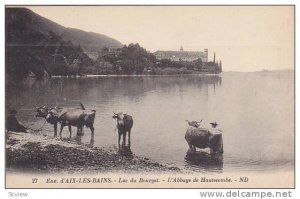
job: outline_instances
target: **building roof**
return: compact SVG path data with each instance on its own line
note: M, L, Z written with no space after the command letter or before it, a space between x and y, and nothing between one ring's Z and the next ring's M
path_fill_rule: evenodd
M204 52L198 51L158 51L154 52L154 55L158 56L169 57L173 57L173 56L177 57L181 58L179 57L188 58L193 58L206 57L206 54Z

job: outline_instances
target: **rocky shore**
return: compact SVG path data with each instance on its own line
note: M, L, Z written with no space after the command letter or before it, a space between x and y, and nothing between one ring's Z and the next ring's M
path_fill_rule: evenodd
M183 172L178 168L160 164L161 163L154 162L146 158L140 157L130 153L124 153L86 145L80 145L75 142L68 140L61 140L40 134L36 133L26 133L6 132L6 169L9 171L16 171L48 173L58 172L69 173L94 173L99 172L104 173L108 172L125 173L156 173Z

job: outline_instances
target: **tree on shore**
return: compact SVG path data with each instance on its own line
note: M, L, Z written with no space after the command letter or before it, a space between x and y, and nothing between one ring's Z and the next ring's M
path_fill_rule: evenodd
M122 63L121 61L120 66L122 70L125 74L129 75L134 73L134 68L135 70L132 60L128 59L124 59L126 60L122 60Z
M121 72L119 70L120 68L122 73L130 75L131 74L142 74L144 70L144 68L148 66L153 65L152 62L155 62L155 56L148 52L138 44L139 43L133 44L132 43L127 46L125 44L121 50L120 54L110 55L103 57L102 59L114 65L114 69L116 70L116 74L117 73ZM98 61L100 61L100 58L98 58Z
M201 58L200 58L196 60L195 63L196 69L197 67L199 71L202 71L203 65L203 63Z

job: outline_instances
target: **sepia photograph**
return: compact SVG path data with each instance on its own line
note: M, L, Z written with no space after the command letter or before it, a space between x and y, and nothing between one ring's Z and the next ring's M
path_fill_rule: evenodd
M295 5L287 5L135 5L5 5L5 188L209 188L295 188Z

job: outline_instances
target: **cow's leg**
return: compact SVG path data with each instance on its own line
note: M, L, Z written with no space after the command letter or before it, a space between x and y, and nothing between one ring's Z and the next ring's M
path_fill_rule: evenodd
M54 123L54 137L57 137L57 123Z
M91 135L94 135L94 129L93 125L91 126L90 127L91 131ZM82 132L82 134L83 134L83 133Z
M62 139L62 131L65 124L64 123L63 121L61 124L60 134L59 132L60 136L60 139Z
M127 132L124 132L123 135L123 141L122 146L126 146L126 136Z
M77 127L77 136L80 136L80 127Z
M188 143L189 148L192 150L193 148L192 144Z
M217 152L223 154L224 150L223 152L223 142L221 142L218 147Z
M82 144L82 140L81 136L76 136L76 140L78 145L81 145Z
M90 146L93 147L94 145L94 134L92 132L90 142Z
M190 143L188 143L190 153L191 152L195 152L195 147Z
M70 140L72 136L72 134L71 125L68 125L69 130L70 134Z
M223 154L224 153L223 146L223 142L221 145L221 153Z
M121 133L119 131L118 136L118 147L120 151L120 145Z
M131 136L131 130L129 130L128 133L128 146L131 147L131 139L130 134Z
M213 154L214 152L213 148L210 148L210 154Z

